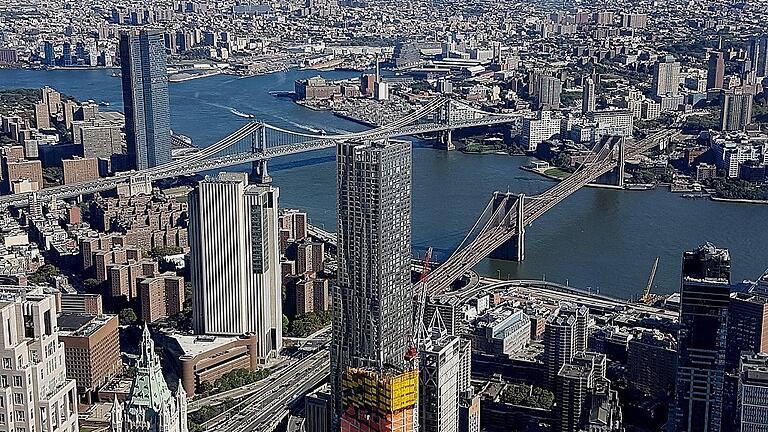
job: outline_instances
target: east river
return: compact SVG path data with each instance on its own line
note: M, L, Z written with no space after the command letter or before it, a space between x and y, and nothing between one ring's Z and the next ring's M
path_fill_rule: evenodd
M661 188L653 191L623 191L583 188L541 217L527 229L526 261L519 263L484 260L477 268L478 272L491 276L550 280L599 291L604 294L625 298L642 293L655 257L660 257L654 288L657 292L673 292L679 288L681 252L707 241L731 249L733 282L757 278L768 265L768 206L684 199ZM551 187L553 183L534 174L520 170L519 166L527 164L527 158L501 155L469 155L432 149L431 143L415 140L413 156L413 210L412 225L414 254L421 254L429 246L434 247L437 259L444 258L459 244L495 190L534 194ZM190 136L196 145L205 147L232 132L245 120L232 114L231 109L253 114L259 119L278 126L299 131L361 131L362 126L336 117L327 112L317 112L298 106L288 99L274 97L268 92L292 90L294 80L315 75L312 71L290 71L257 77L241 78L223 75L170 84L173 132ZM270 172L281 191L281 207L306 209L312 223L335 231L335 167L333 150L327 150L270 160ZM70 70L44 71L0 70L0 88L33 88L47 85L79 99L110 103L104 110L122 110L120 79L105 70ZM353 77L348 72L322 73L327 79Z

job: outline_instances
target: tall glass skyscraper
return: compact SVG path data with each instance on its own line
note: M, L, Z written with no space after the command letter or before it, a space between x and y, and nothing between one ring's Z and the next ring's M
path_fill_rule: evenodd
M162 32L150 30L143 30L138 33L125 33L120 36L120 54L124 110L126 118L126 135L128 154L135 169L139 170L149 168L169 162L171 158L170 147L170 121L168 83L166 68L166 58L164 40Z
M727 249L720 249L706 243L695 250L685 252L683 256L680 309L680 328L678 338L678 358L675 420L678 432L718 432L722 430L722 418L728 312L730 297L730 257Z

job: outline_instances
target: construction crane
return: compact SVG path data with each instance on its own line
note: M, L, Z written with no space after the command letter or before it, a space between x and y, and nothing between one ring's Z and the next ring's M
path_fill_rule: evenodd
M657 269L658 264L659 260L659 257L656 257L650 273L648 281L642 296L639 302L646 303L650 302L652 298L651 294L651 290Z
M417 288L417 292L413 293L412 298L416 298L416 312L413 319L410 335L411 339L409 348L406 352L405 357L406 361L413 361L418 358L418 348L420 340L419 336L422 324L426 301L426 282L428 278L432 253L432 247L428 247L423 262L422 270Z

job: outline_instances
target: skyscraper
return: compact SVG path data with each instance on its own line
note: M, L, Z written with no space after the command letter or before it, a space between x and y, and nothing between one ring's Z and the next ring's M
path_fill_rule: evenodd
M673 56L669 55L657 62L654 68L653 83L653 87L654 96L658 97L671 96L676 96L679 94L680 74L680 64Z
M169 100L165 47L162 31L142 30L138 33L122 33L120 40L120 55L127 149L135 169L140 170L170 162L170 123Z
M726 131L737 131L744 130L752 122L753 96L754 89L750 86L743 86L725 92L721 98L721 130Z
M258 357L263 360L276 355L282 347L282 325L281 280L277 234L279 189L268 185L249 185L245 173L221 173L217 178L205 178L189 195L189 220L190 269L193 293L193 327L197 334L238 335L254 332L258 341Z
M3 323L0 327L0 353L3 363L0 392L0 411L3 430L66 432L78 430L78 400L75 379L66 379L65 346L59 339L55 296L36 291L28 291L23 288L0 290L0 313Z
M43 64L48 65L53 65L55 60L54 49L52 42L47 40L43 42L43 51L44 53Z
M136 366L136 372L125 402L119 402L116 397L113 402L110 423L110 432L187 432L187 403L186 394L180 381L175 394L171 393L165 380L158 355L154 352L156 351L148 329L145 325L142 337L141 350L141 355Z
M331 350L331 387L334 400L334 428L354 428L366 422L373 412L386 424L402 424L415 421L414 406L418 394L411 395L414 404L398 404L397 412L357 402L365 399L361 392L389 391L396 385L402 395L418 380L418 372L407 376L404 356L408 345L412 311L410 266L411 166L411 143L403 141L378 141L374 142L347 142L337 144L338 280L332 291L333 335Z
M560 108L561 98L562 84L561 80L555 77L547 76L541 77L540 86L536 98L536 105L537 109L556 109Z
M762 432L768 430L768 354L744 354L741 358L739 369L737 409L738 413L737 430L741 432Z
M735 370L738 366L742 352L768 352L768 296L752 293L732 293L729 303L726 366L728 372Z
M580 432L589 403L590 390L593 386L593 369L586 364L574 364L568 363L561 367L556 378L555 397L557 404L555 410L555 432Z
M589 312L588 308L565 302L561 302L557 310L549 316L545 325L544 338L544 364L547 384L554 389L557 376L562 366L570 362L576 354L585 352L587 347Z
M756 77L763 77L768 76L768 34L764 34L762 35L751 38L749 48L749 58L752 64L752 68L756 73Z
M439 313L435 312L433 316L430 332L419 351L420 359L419 413L420 427L420 432L458 432L460 393L471 388L469 377L471 373L471 367L469 363L471 352L463 349L462 340L456 336L449 335L441 320Z
M576 318L573 316L559 315L556 313L549 316L545 325L544 338L544 353L543 360L547 385L551 388L555 387L558 374L562 366L570 362L574 354L574 335Z
M724 56L722 52L711 52L708 62L707 81L707 90L714 89L723 89L725 67L724 60Z
M582 113L584 114L595 111L596 103L596 90L594 81L590 76L584 80L583 88L582 109Z
M67 41L63 43L62 60L63 66L71 66L73 62L72 57L72 50L71 43Z
M680 328L678 336L678 367L677 371L675 420L678 431L693 432L717 432L721 430L729 297L730 291L730 258L728 250L718 248L708 243L694 250L683 252L680 315Z

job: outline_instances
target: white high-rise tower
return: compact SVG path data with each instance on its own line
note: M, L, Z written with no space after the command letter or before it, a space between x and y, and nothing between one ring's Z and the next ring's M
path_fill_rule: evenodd
M256 334L258 342L258 356L263 361L278 354L282 346L281 272L279 259L278 224L278 209L279 189L268 185L248 185L247 175L242 173L221 173L218 177L205 179L189 194L189 237L192 285L193 289L193 327L197 334L226 335Z

